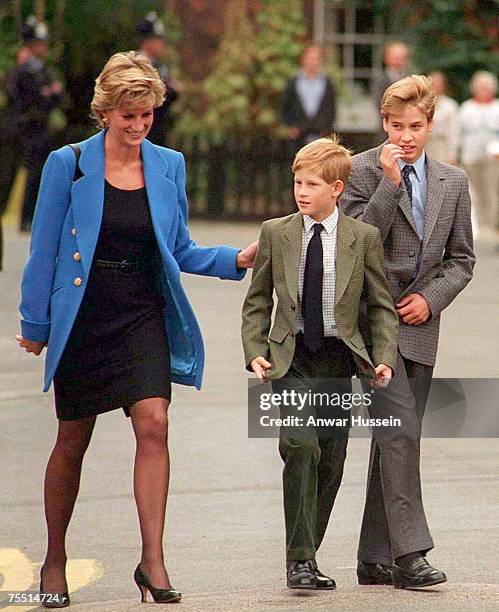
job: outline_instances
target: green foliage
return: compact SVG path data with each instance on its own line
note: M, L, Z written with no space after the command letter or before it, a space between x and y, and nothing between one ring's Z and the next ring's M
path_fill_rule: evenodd
M116 52L137 49L138 41L135 28L138 21L150 11L155 10L163 16L169 42L173 45L181 36L178 18L170 12L162 13L164 2L159 0L65 0L62 25L57 23L57 16L60 15L61 0L46 0L46 20L51 36L51 50L48 60L57 67L58 76L64 81L68 95L68 106L66 110L70 126L80 126L79 130L92 129L88 117L95 78L109 57ZM20 45L19 36L15 31L13 13L14 3L8 0L6 9L0 9L0 78L15 65L15 54ZM24 19L33 11L33 0L22 0L22 18ZM175 65L179 64L178 54L170 53L168 59Z
M261 9L254 24L243 11L237 20L227 26L214 60L212 73L206 78L199 91L204 101L204 107L181 118L176 127L177 131L203 134L219 141L230 135L245 135L275 132L279 127L279 100L288 78L296 73L300 55L303 49L306 31L302 0L262 0Z

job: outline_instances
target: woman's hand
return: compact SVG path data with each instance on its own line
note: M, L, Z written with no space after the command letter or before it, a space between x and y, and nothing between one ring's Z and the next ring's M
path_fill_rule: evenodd
M46 346L46 342L33 341L26 339L22 336L16 334L16 340L20 348L24 349L27 353L32 353L36 356L39 356L42 350Z
M251 268L253 267L258 245L258 241L255 241L248 246L243 250L240 251L237 256L236 263L236 268Z

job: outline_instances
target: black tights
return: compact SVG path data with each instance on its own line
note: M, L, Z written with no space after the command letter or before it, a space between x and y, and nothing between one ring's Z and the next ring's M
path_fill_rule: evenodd
M129 409L136 440L136 449L134 475L134 492L139 518L142 540L141 566L153 585L159 588L169 588L169 580L164 565L162 542L169 480L169 458L167 441L168 421L168 401L160 398L152 398L138 402ZM56 442L47 466L45 480L45 511L48 534L48 545L43 574L43 589L48 592L61 592L67 590L65 572L66 560L65 537L79 489L82 462L94 428L96 416L74 421L60 421Z

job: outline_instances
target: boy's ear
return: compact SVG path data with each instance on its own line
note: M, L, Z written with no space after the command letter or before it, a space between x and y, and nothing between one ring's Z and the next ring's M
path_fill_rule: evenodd
M382 122L384 131L388 133L388 118L384 117Z
M432 118L432 119L428 121L428 131L431 132L433 130L434 126L434 118Z
M338 179L333 183L332 188L332 196L337 198L343 192L344 188L344 183L343 181Z

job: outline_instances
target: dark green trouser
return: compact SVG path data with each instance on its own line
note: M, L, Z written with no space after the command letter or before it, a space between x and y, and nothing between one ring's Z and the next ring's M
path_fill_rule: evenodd
M342 477L348 439L348 425L324 436L322 430L311 427L282 426L280 430L279 451L284 462L283 483L287 560L298 560L313 559L323 539ZM298 334L295 354L290 368L285 377L272 383L273 393L281 393L285 390L305 393L309 390L316 392L351 392L351 377L355 371L350 351L341 340L326 338L324 347L316 354L309 353L303 345L303 337ZM314 409L310 412L306 408L300 412L293 410L293 414L299 414L306 419L312 412L316 416L332 416L349 420L350 412L340 409L317 413ZM346 379L333 386L324 387L324 380L334 378ZM283 418L292 412L280 409Z

